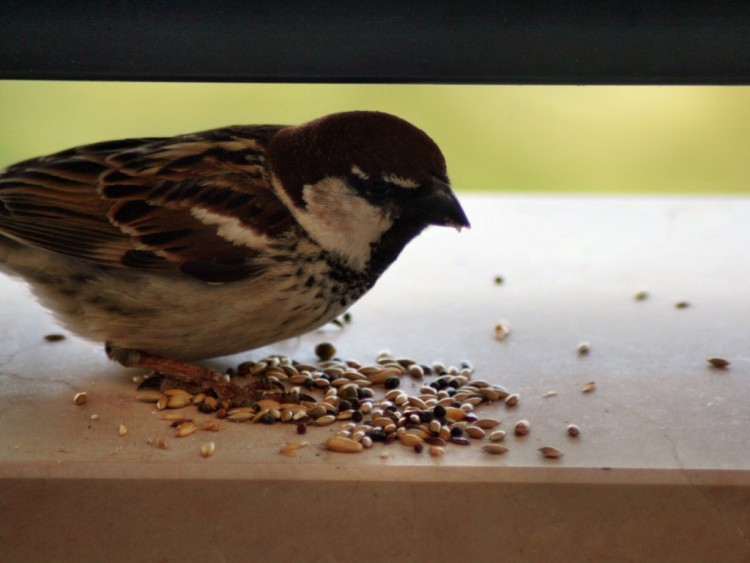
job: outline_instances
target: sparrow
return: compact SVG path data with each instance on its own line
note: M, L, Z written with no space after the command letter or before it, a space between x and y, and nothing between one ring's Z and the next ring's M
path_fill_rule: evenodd
M218 381L217 372L189 362L247 351L309 332L335 319L365 294L412 239L430 225L469 228L468 220L450 186L444 156L435 142L422 130L394 115L369 110L331 114L300 125L232 126L167 138L137 138L91 144L20 162L0 171L0 270L25 279L41 303L54 312L63 326L89 340L104 342L109 357L125 366L149 369L189 380Z

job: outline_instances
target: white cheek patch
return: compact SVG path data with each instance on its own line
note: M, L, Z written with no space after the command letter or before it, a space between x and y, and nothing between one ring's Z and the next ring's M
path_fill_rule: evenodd
M295 218L313 240L326 250L333 253L345 261L350 268L361 272L367 265L370 258L371 244L381 238L382 234L392 226L393 222L380 208L372 205L358 195L343 179L335 177L327 177L315 184L305 185L303 189L303 199L306 205L305 210L295 206L285 191L278 186L278 179L273 179L277 187L276 192L292 212Z
M210 211L204 208L194 207L190 210L193 216L204 224L217 226L217 234L224 239L238 246L244 246L255 249L262 249L268 246L272 241L266 236L256 232L248 226L244 224L237 218L224 215Z
M357 165L353 165L351 168L351 173L356 176L363 180L367 180L371 177L366 173L359 167Z

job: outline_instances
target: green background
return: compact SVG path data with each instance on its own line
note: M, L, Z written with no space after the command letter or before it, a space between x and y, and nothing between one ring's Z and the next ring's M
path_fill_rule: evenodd
M715 194L748 193L750 173L750 87L516 86L237 84L5 81L0 82L0 166L79 144L132 136L166 136L233 124L298 123L332 112L355 109L381 110L402 116L430 134L444 151L456 190L491 190L505 192L696 193Z

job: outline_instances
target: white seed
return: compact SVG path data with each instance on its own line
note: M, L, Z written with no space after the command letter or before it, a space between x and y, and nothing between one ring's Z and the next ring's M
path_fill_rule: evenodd
M324 426L329 425L336 421L336 417L333 415L327 415L320 417L315 420L315 425L320 426Z
M520 395L518 393L514 393L509 395L505 398L505 402L506 406L510 407L514 407L518 404L520 399Z
M580 435L581 431L579 427L577 425L573 424L568 424L566 427L567 434L573 437L577 437Z
M510 324L506 321L500 321L495 325L494 329L494 333L495 339L501 341L505 339L509 336L510 332Z
M442 426L439 421L435 420L431 420L428 425L429 431L435 433L439 433Z
M85 392L80 392L75 394L73 400L74 404L79 406L85 404L87 401L87 393Z
M487 444L482 446L482 450L489 454L498 455L504 454L508 451L507 447L501 444L495 443L491 444Z
M553 390L548 390L543 396L543 398L547 398L555 396L558 394L557 391Z
M503 430L499 430L492 432L488 437L491 442L500 442L504 440L506 436L506 432Z
M120 423L118 431L118 436L122 437L128 434L128 427L123 423Z
M201 456L205 458L213 456L216 447L214 441L203 443L200 447Z
M365 436L361 439L361 443L364 448L368 448L372 447L373 443L373 441L369 436Z
M524 419L517 422L514 427L514 433L518 436L524 436L529 434L530 430L530 425L529 421Z
M587 355L590 351L590 343L586 341L584 341L579 344L576 350L579 357L580 356Z
M326 448L334 452L347 453L353 453L360 452L363 448L363 443L348 438L337 436L332 436L327 439L325 443Z
M545 458L557 459L565 455L561 451L553 447L547 446L543 446L538 449Z

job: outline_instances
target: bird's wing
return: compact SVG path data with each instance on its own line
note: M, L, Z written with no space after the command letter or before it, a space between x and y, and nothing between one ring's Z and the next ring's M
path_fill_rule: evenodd
M273 238L293 227L293 220L287 208L274 196L265 162L265 145L279 126L261 127L232 127L166 139L133 139L88 145L13 165L0 174L0 232L20 242L106 266L183 272L208 282L227 282L254 276L264 269L263 261L259 257Z

